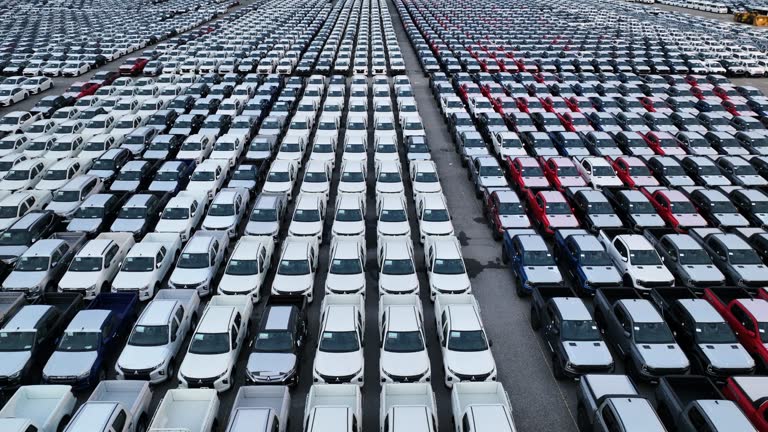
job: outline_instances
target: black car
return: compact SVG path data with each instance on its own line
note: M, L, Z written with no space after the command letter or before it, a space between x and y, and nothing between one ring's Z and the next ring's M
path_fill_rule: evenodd
M175 110L164 109L156 112L149 119L146 126L154 129L160 134L167 133L173 126L175 121L179 115Z
M143 191L149 184L162 163L162 160L134 160L123 165L115 177L114 181L109 188L110 192L122 193Z
M148 160L166 160L174 158L178 152L183 141L183 136L164 134L162 135L158 135L153 138L142 157Z
M111 194L101 193L92 195L86 199L76 211L67 226L65 231L74 232L84 232L90 237L106 231L118 213L118 212L126 200L127 195L121 194Z
M22 254L36 241L47 237L56 229L60 219L51 211L33 211L21 217L8 228L0 236L0 260L8 264L14 264Z
M47 96L38 101L36 105L29 111L33 114L41 113L46 118L50 118L54 112L63 107L69 105L67 99L60 95L58 96Z
M173 98L167 107L167 109L175 111L180 115L188 113L194 105L197 99L193 96L189 94L184 94Z
M110 228L111 232L132 232L135 238L139 239L152 230L158 221L165 206L171 198L171 193L140 193L132 196L123 204L117 213L117 215Z
M122 167L124 165L134 157L131 151L125 148L117 148L109 150L96 159L90 169L88 173L98 176L105 184L110 182L114 178L116 174Z
M249 356L246 368L246 381L250 384L279 384L293 386L298 384L302 362L301 356L303 347L306 343L307 331L306 301L304 297L270 295L266 305ZM260 256L266 252L258 251L253 251Z

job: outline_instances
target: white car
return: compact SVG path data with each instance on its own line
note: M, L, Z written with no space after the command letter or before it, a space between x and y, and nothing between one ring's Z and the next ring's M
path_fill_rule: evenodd
M460 243L455 236L437 236L427 238L424 249L427 272L430 288L430 298L434 299L438 294L466 294L471 293L472 289L462 256Z
M298 167L295 161L281 160L275 160L271 165L262 188L262 192L275 193L282 193L287 195L289 200L292 199L292 193L296 182L298 171Z
M49 160L55 161L67 158L71 158L78 157L84 145L84 138L79 134L67 134L65 135L55 135L56 140L49 148L44 157Z
M377 226L377 237L410 237L411 232L408 217L407 205L403 195L390 194L386 194L377 198L376 202Z
M442 194L429 193L427 194L419 194L416 198L416 212L419 223L420 238L420 242L424 243L427 236L449 236L454 234L454 230L446 201Z
M85 122L78 119L64 121L54 130L54 134L58 137L69 135L77 135L83 130L85 126Z
M296 200L296 205L288 229L288 236L305 237L313 237L322 243L323 235L323 230L326 211L326 202L322 195L307 193L301 193Z
M418 294L420 286L415 263L413 245L409 237L378 237L377 260L379 276L378 282L380 295L391 294Z
M192 160L199 164L204 160L208 158L212 151L214 146L215 138L211 136L200 134L196 134L188 137L184 140L176 157L176 159L183 160Z
M366 181L367 177L367 166L365 161L345 161L342 163L340 177L337 187L337 193L356 193L365 195L367 191L367 185Z
M338 193L336 199L335 210L332 227L332 237L358 236L365 237L366 230L365 223L366 206L365 203L365 196L361 194Z
M26 128L26 126L43 118L43 114L35 114L25 111L13 111L0 118L0 132L11 133L15 133Z
M169 287L176 289L195 289L201 297L211 294L214 289L213 280L219 268L223 263L225 253L230 239L225 233L208 231L197 231L187 243L181 253L168 281Z
M244 150L244 143L241 138L233 134L228 133L218 138L213 146L213 148L209 155L209 159L223 160L227 161L231 167L234 167L242 154Z
M117 273L123 260L127 253L136 242L130 233L103 233L87 243L76 254L65 273L59 282L58 292L77 292L82 293L85 299L94 299L99 292L106 292Z
M78 158L89 160L94 160L99 158L108 150L116 148L122 144L124 140L122 137L118 138L110 134L100 134L92 137L85 143L81 151L78 155Z
M184 243L188 240L201 221L209 201L208 194L201 192L193 192L181 191L174 197L169 200L165 207L155 228L155 232L163 232L178 233Z
M658 253L650 242L643 235L622 234L611 237L602 230L598 237L606 250L627 284L642 290L663 286L674 286L675 278L663 263Z
M112 282L111 292L134 292L138 294L140 301L149 300L160 290L162 282L172 267L180 252L181 240L176 233L148 233L142 241L134 245L127 254L121 265L118 273Z
M291 135L288 135L283 138L275 158L277 160L284 160L295 161L300 167L304 157L308 136L295 134Z
M29 96L29 92L23 88L17 87L12 88L0 88L0 105L5 106L9 106L16 103L21 102Z
M424 332L423 313L421 302L417 295L384 295L379 298L379 332L382 336L380 356L380 381L389 383L398 382L410 383L419 382L429 382L431 378L431 369L429 356L427 352L426 339Z
M324 161L331 165L331 169L335 168L336 151L337 143L337 137L315 137L314 144L312 145L312 149L309 156L309 161L316 160Z
M247 210L249 199L249 195L247 190L242 188L224 188L216 195L212 201L202 224L202 229L210 231L225 231L231 239L237 235L237 229L239 224Z
M377 197L384 194L395 194L397 195L404 194L405 190L402 175L400 163L397 161L384 161L376 165L376 184L375 188Z
M18 164L31 158L25 154L21 153L12 153L7 155L0 158L0 178L4 177L12 168Z
M611 165L606 159L598 157L586 157L576 164L578 171L587 184L594 187L619 187L623 186L623 182L619 179Z
M82 202L92 195L100 192L104 186L101 179L93 175L86 174L75 177L55 192L52 200L46 208L46 210L52 211L59 216L68 219L72 217Z
M15 223L19 218L32 211L42 210L52 199L51 191L26 190L16 192L0 200L0 231L5 230Z
M92 161L87 159L73 158L65 158L57 161L48 167L41 180L36 185L34 189L50 191L54 191L59 189L72 179L85 173L92 165Z
M61 70L61 74L64 76L75 77L84 74L90 70L90 66L86 62L82 61L74 61L72 62L66 62Z
M364 241L364 237L335 237L332 242L329 257L329 267L325 285L325 294L360 294L364 296L366 289L365 271L366 253Z
M243 236L237 242L227 263L218 287L219 295L242 295L249 296L254 304L259 301L261 288L265 282L269 271L275 246L271 236Z
M321 194L326 201L330 194L332 171L331 167L326 161L310 160L307 164L305 171L303 180L300 189L300 193Z
M48 167L52 165L53 161L46 159L29 159L14 166L0 181L0 190L10 191L14 191L34 188L37 183L41 181Z
M283 242L277 270L272 283L271 293L275 295L303 295L307 297L308 302L312 303L313 295L314 279L318 264L319 244L315 237L287 237Z
M326 294L321 309L321 320L318 346L314 360L313 373L313 383L351 384L360 386L364 385L364 364L363 347L365 330L364 307L364 298L360 295L340 295Z
M56 123L52 120L48 119L41 119L25 127L23 133L30 139L46 135L51 135L56 127Z
M129 97L125 98L122 98L114 107L110 113L116 117L121 119L125 116L133 114L137 114L139 107L139 101L134 97Z
M24 151L30 142L29 138L22 134L14 134L3 137L0 141L0 157L5 156L12 153L16 153Z
M213 160L209 159L196 166L194 171L191 176L186 188L187 191L193 191L206 192L211 200L221 188L227 176L229 166L226 162L219 160Z
M53 82L49 77L40 76L27 79L22 85L22 89L23 89L34 95L53 88Z
M419 161L413 161L410 165L410 176L414 201L418 194L435 193L441 193L443 192L435 163L430 160L421 160Z

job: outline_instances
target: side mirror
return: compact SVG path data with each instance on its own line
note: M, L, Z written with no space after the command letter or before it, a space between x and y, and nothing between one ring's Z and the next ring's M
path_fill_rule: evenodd
M493 341L494 340L490 339L488 341L488 346L491 347L493 346Z
M171 342L175 342L177 339L177 334L172 334L171 337Z
M621 260L624 262L628 262L628 258L623 256L622 255Z

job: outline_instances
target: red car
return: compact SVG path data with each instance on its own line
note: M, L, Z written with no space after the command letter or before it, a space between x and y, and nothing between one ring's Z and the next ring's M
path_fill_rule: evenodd
M572 159L567 157L554 156L541 163L546 177L551 184L559 191L564 192L564 188L569 187L583 187L588 185L579 172Z
M691 86L694 87L698 86L698 80L696 76L694 75L687 75L686 77L685 75L684 81Z
M517 194L512 189L501 189L490 190L486 188L484 195L484 212L487 219L492 230L492 235L495 240L500 240L503 236L505 229L512 229L531 228L531 223Z
M594 129L586 116L579 112L556 112L556 115L568 132L582 132L587 133L595 130Z
M688 228L707 227L708 225L706 221L693 204L682 192L662 187L648 187L640 189L647 197L663 220L678 232L682 233L686 233Z
M740 96L733 86L720 85L722 86L717 86L713 88L713 93L717 96L724 100L728 100L731 97L735 97Z
M541 189L550 187L549 183L536 159L532 157L517 157L513 159L508 156L506 157L507 167L512 181L512 185L520 190L525 190L530 188Z
M502 96L494 98L490 101L494 107L495 111L502 115L506 115L512 112L518 111L516 102L514 98L507 96Z
M641 104L647 111L652 112L656 112L673 113L672 109L668 106L664 100L659 97L643 97L639 99Z
M728 378L725 385L722 389L723 395L728 399L735 402L741 409L759 432L768 432L768 377L762 376L739 376Z
M596 111L592 102L588 97L580 96L573 96L565 100L570 110L574 112L578 112L587 113Z
M762 288L760 288L757 293L757 297L763 299L768 300L768 288L764 287Z
M523 97L521 96L516 99L518 109L522 112L529 114L533 112L542 112L546 111L542 104L540 100L534 97Z
M565 99L561 97L556 97L548 96L545 98L540 98L541 103L543 108L548 112L554 112L568 110L570 109Z
M145 57L138 57L136 58L128 59L119 67L119 71L121 75L126 76L136 76L140 74L150 59Z
M546 235L554 235L555 230L567 228L579 228L580 224L574 215L573 211L562 192L556 191L542 191L535 193L529 189L527 196L528 205L531 218L536 222Z
M98 72L93 76L91 81L100 81L100 85L104 86L112 84L120 75L117 71L102 71Z
M699 99L703 99L709 97L715 96L713 89L715 87L710 84L701 84L695 87L691 87L691 93Z
M482 94L490 99L492 94L504 94L504 88L500 84L496 83L484 83L481 87Z
M651 131L642 135L647 145L658 155L666 156L677 155L681 156L686 154L685 149L680 144L678 140L671 134L667 132L661 132Z
M78 92L74 99L79 99L86 96L92 95L101 87L99 84L91 82L86 82L84 83L75 83L70 86L65 93L73 93Z
M750 116L754 116L756 115L747 104L746 99L739 97L734 97L727 100L723 100L721 104L728 112L734 116L740 116L745 115Z
M704 298L709 301L728 323L736 334L739 341L754 358L762 364L764 370L768 365L768 346L763 338L768 337L768 300L752 298L747 291L730 287L717 289L708 288L704 290Z
M618 176L628 187L635 188L649 186L659 186L659 182L652 174L644 162L639 157L623 156L614 160L612 165Z

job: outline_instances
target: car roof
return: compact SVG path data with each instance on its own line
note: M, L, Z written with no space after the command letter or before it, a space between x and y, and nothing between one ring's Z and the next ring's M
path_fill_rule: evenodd
M750 313L751 313L758 322L768 322L768 300L760 299L739 299L735 301L737 301Z
M624 432L664 432L665 430L661 425L656 414L647 399L641 398L629 398L623 397L621 398L611 398L611 403L617 413L617 417L621 422L624 427ZM655 423L648 422L651 416L656 418ZM651 425L656 425L658 428L650 428Z
M67 327L66 331L91 330L98 330L111 314L111 311L99 309L86 309L78 312Z
M86 207L98 207L103 206L108 200L115 195L109 194L95 194L90 196L82 203L81 208Z
M20 229L24 230L29 228L41 218L46 213L40 212L33 212L27 214L23 216L14 223L9 229L13 229L15 230Z
M207 253L209 247L215 238L214 236L208 235L200 235L199 233L195 233L184 248L184 253L190 253L203 252Z
M230 320L236 313L236 308L231 306L208 306L195 332L198 333L219 333L228 331Z
M471 304L449 304L446 308L449 312L452 330L477 330L481 328L480 319L476 310Z
M355 321L357 310L355 306L351 305L329 305L325 313L325 331L347 331L355 328Z
M149 303L137 322L137 325L143 325L147 326L156 325L164 325L168 324L172 313L175 307L178 302L175 300L158 299Z
M103 430L106 426L114 411L119 405L115 402L107 402L93 401L85 404L78 410L75 418L70 423L69 429L76 431L92 431Z
M580 320L584 321L589 320L593 320L583 301L579 298L575 297L557 297L552 299L563 320L567 321L571 320L575 321Z
M2 328L3 331L18 330L30 330L35 328L40 320L49 310L53 309L53 306L47 305L26 305L13 315L13 316Z
M649 301L641 299L621 299L619 301L631 317L634 322L652 322L650 323L664 322L660 315Z

